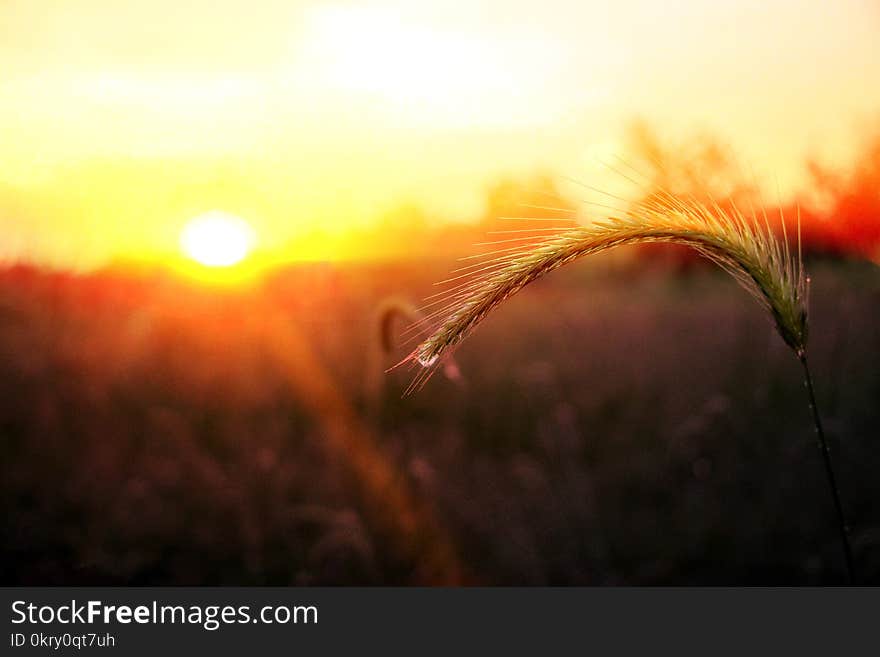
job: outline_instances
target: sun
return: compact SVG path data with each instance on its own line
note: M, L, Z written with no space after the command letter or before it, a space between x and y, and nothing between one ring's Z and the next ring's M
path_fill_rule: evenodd
M235 215L220 211L211 211L191 219L184 227L180 236L180 245L183 252L187 257L207 267L230 267L243 261L251 251L255 242L255 232L245 220Z

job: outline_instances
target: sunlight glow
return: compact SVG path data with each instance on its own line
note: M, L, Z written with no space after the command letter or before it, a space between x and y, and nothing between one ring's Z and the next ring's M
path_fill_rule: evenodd
M211 283L263 272L273 263L410 258L418 225L454 228L485 220L493 210L488 194L496 183L542 176L573 178L607 194L560 182L562 195L590 203L584 217L602 218L611 194L627 197L610 165L618 155L634 166L646 155L632 125L648 126L674 163L709 154L713 143L735 155L743 173L767 199L816 199L852 169L877 130L880 89L880 60L877 35L880 4L869 0L744 2L625 0L621 2L462 0L191 0L63 0L0 2L0 259L88 271L122 261L162 263ZM181 246L181 230L186 221L211 208L241 215L260 233L254 248L204 246L215 237L197 237L198 246ZM815 164L822 165L824 185L818 185ZM395 218L402 208L412 209L411 217ZM694 172L714 176L693 161Z
M180 245L185 255L198 263L210 267L229 267L242 261L252 249L255 241L255 234L250 225L239 217L220 211L212 211L188 221L181 234Z
M437 127L532 125L555 120L571 102L591 104L600 93L595 84L582 84L586 89L564 94L552 84L554 76L566 67L571 54L556 40L549 39L533 31L499 30L489 33L435 24L423 19L378 7L328 6L312 12L308 36L303 51L309 69L329 87L338 89L367 108L387 113L399 121Z

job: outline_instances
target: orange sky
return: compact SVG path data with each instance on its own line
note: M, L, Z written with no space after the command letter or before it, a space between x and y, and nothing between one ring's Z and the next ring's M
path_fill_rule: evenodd
M368 223L404 204L418 204L437 219L463 220L480 214L486 185L502 176L551 170L602 184L600 159L618 151L627 122L641 116L671 139L702 131L716 134L784 193L801 183L805 157L816 156L835 165L847 162L863 130L880 110L880 5L871 0L755 2L572 2L568 0L317 3L282 0L3 0L0 4L0 212L2 259L23 257L66 266L93 266L114 258L174 253L183 223L212 208L240 215L252 223L264 249L295 252L297 238L316 230L337 233Z

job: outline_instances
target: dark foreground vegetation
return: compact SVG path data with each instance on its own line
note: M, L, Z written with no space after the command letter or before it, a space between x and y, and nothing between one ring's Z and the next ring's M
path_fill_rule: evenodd
M0 496L3 518L0 569L3 584L364 584L423 583L552 584L803 584L844 582L842 555L798 365L759 307L722 273L698 266L676 273L609 257L592 265L574 265L532 286L485 323L456 355L461 377L436 376L415 396L400 398L412 375L403 368L382 375L405 351L384 354L376 310L388 296L421 299L449 266L307 266L277 274L252 290L215 290L163 276L108 273L81 277L17 267L0 274ZM849 518L862 582L880 583L880 270L874 264L809 262L813 274L810 358Z

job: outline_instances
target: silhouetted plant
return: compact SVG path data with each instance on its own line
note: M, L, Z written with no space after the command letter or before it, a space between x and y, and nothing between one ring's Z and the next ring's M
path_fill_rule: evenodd
M850 582L855 578L850 541L828 446L817 407L806 351L808 331L808 279L803 269L799 233L797 254L790 251L783 221L783 240L776 237L765 214L760 219L753 211L748 218L736 208L724 209L715 202L703 203L691 197L683 198L661 191L619 216L586 225L519 230L527 235L502 241L516 244L477 258L477 262L462 269L461 274L449 280L456 284L433 303L441 306L428 317L440 322L434 332L411 353L410 358L424 368L413 381L411 390L424 384L437 366L476 326L504 301L528 285L554 270L579 258L625 245L662 242L688 246L725 269L768 310L780 335L802 364L815 428L835 508Z

